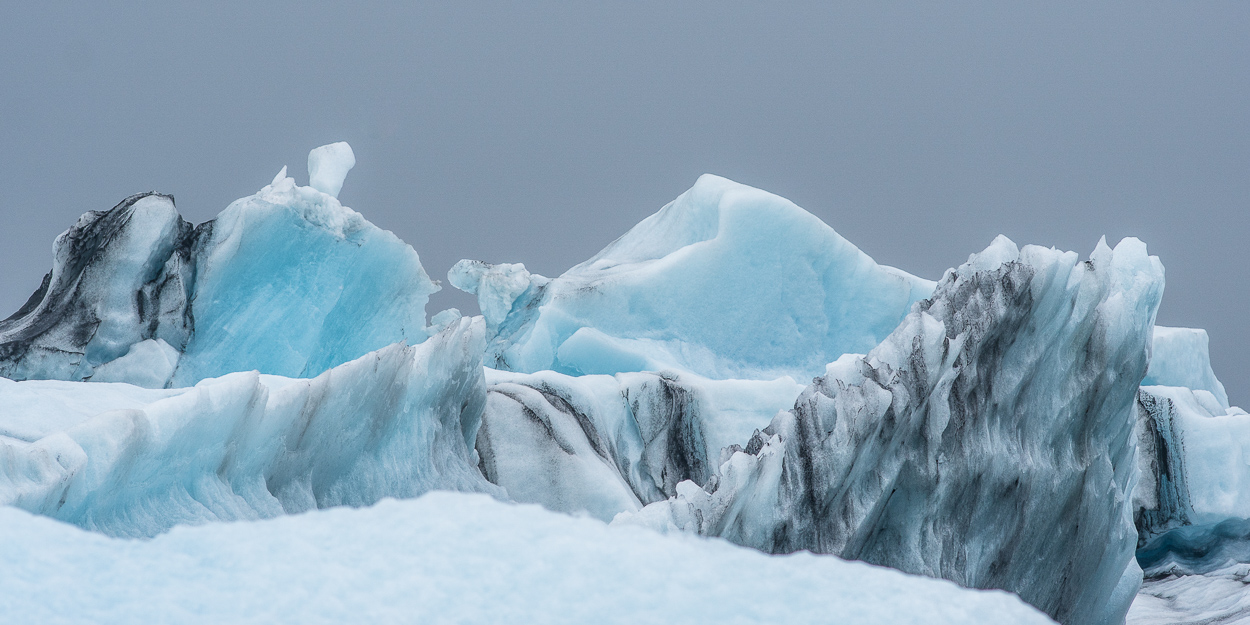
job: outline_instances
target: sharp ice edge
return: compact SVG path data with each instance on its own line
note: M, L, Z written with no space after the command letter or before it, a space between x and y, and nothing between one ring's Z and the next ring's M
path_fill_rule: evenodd
M123 381L138 385L0 381L0 452L6 454L0 499L119 535L152 535L178 523L254 518L337 503L357 505L435 487L501 492L471 468L474 464L514 499L606 519L618 514L651 522L694 500L721 502L697 526L728 518L716 532L780 552L807 539L842 547L840 553L972 583L995 548L978 545L953 575L930 547L1002 528L952 514L923 526L929 532L895 550L870 548L915 526L870 475L881 468L897 482L933 477L940 487L907 500L950 503L959 483L984 494L969 460L999 469L995 459L966 454L957 472L940 436L894 422L885 427L898 443L924 439L923 455L906 445L883 452L830 446L877 426L864 417L843 418L856 407L940 424L940 401L961 383L995 398L1048 377L968 346L1026 316L1059 333L1101 332L1140 323L1155 284L1154 261L1133 239L1111 251L1102 241L1088 264L1075 265L1075 256L999 240L942 279L944 284L977 284L962 310L944 312L933 283L877 264L820 221L783 199L711 175L594 257L553 280L530 273L522 266L462 261L448 273L452 285L477 295L485 318L487 380L474 363L441 377L420 357L402 395L382 382L407 355L432 332L471 334L457 310L443 311L424 328L424 304L436 287L409 246L339 203L335 197L355 156L326 145L310 154L310 187L298 187L283 169L270 185L195 229L178 217L172 198L153 193L132 196L110 211L88 213L56 241L54 268L27 304L0 325L0 375L14 379ZM1052 427L1062 440L1107 443L1103 468L1096 457L1082 460L1112 534L1111 556L1125 532L1113 517L1133 515L1147 582L1129 620L1237 618L1238 596L1204 607L1200 597L1234 588L1250 555L1242 440L1249 440L1244 412L1232 407L1210 366L1204 330L1154 327L1144 342L1154 348L1133 412L1140 480L1128 495L1122 446L1109 425L1080 434ZM334 460L297 459L298 442L264 440L283 428L249 430L251 417L287 424L292 404L271 404L284 396L321 422L357 426L341 397L363 389L381 396L362 403L374 423L438 423L437 432L459 431L461 449L445 455L440 442L415 460L406 442L348 447ZM1084 596L1107 595L1106 609L1060 613L1064 622L1114 621L1142 577L1131 557L1114 585L1114 565L1096 570ZM1028 277L1029 293L1066 297L1078 312L1050 319L1036 301L1008 304L980 276L1039 263L1052 273ZM1063 393L1106 395L1103 416L1122 399L1127 377L1105 371L1097 389L1083 388L1096 365L1085 362ZM811 492L841 503L837 518L804 518L800 494ZM458 398L460 420L411 416L409 407ZM1038 480L1037 459L1080 469L1082 463L1039 449L1022 472ZM805 465L831 464L849 472L841 491L830 476L795 472ZM1066 591L1040 573L1029 599L1039 604ZM1035 343L1045 353L1074 349L1037 330ZM1022 391L1015 404L1036 417L1047 406ZM762 502L771 496L790 506L771 518ZM181 476L152 468L172 460L190 468ZM239 404L236 396L266 397L265 408ZM838 427L817 436L803 427L831 421ZM794 380L815 374L824 375L805 391ZM1017 345L1005 354L1046 360ZM271 488L265 470L287 467ZM856 532L842 544L830 528ZM231 433L200 420L237 424ZM253 458L252 474L234 453Z
M228 374L188 388L152 391L127 385L0 380L0 402L26 421L7 419L0 434L0 505L14 506L116 536L152 536L179 524L263 518L338 505L366 506L386 497L414 497L435 488L503 494L480 476L470 445L478 426L485 397L480 358L485 343L482 321L463 319L419 346L396 344L334 368L312 379L291 379L248 372ZM36 418L59 407L57 422Z
M801 394L792 411L781 413L740 452L732 455L708 486L679 485L677 497L619 517L617 522L698 532L778 554L805 549L950 579L964 586L1008 589L1065 624L1122 621L1141 576L1133 560L1136 537L1129 498L1134 474L1134 398L1147 368L1151 329L1163 286L1163 266L1135 238L1122 241L1114 251L1101 244L1088 261L1078 262L1075 254L1029 246L1018 251L1005 239L999 239L983 254L945 275L931 299L922 302L886 340L863 357L842 358Z
M231 204L217 218L194 229L178 216L171 197L152 193L131 196L110 211L88 213L56 240L54 267L30 301L12 317L0 322L0 375L12 379L91 380L96 368L125 356L137 344L158 339L181 353L174 372L163 381L144 371L131 380L124 375L134 367L114 366L104 379L135 382L144 386L189 386L204 379L244 370L291 377L309 377L395 342L415 344L426 339L424 304L439 287L428 277L411 247L320 190L297 186L284 169L269 187Z

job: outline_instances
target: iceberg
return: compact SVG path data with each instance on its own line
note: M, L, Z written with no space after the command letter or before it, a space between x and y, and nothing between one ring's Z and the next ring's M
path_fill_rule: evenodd
M8 379L89 379L97 366L124 356L133 344L157 338L180 350L186 343L192 327L187 305L190 298L192 227L178 216L171 196L145 192L128 198L110 210L88 212L70 229L58 236L54 244L54 265L36 292L14 315L0 322L0 374Z
M931 295L935 283L877 263L817 218L786 199L712 175L704 175L685 193L588 260L553 279L531 274L520 264L491 265L465 259L448 273L451 285L477 295L491 338L485 364L494 368L527 373L548 370L577 375L677 369L713 379L810 379L841 354L867 352L893 330L917 301Z
M848 625L955 625L1044 624L1052 621L1007 593L966 590L948 582L906 575L896 571L807 553L777 559L717 541L673 537L550 513L535 506L508 505L479 494L431 493L412 501L385 500L369 508L325 510L255 522L182 527L148 541L112 539L11 508L0 508L0 524L7 534L0 544L0 601L7 619L31 623L323 623L368 622L612 624L722 622L842 623Z
M54 266L27 304L0 325L0 374L10 379L92 380L98 368L122 358L98 380L129 381L148 387L187 386L232 372L256 370L266 374L308 378L393 343L417 344L426 339L425 304L439 286L429 279L414 249L338 202L335 196L355 158L346 144L332 144L310 153L310 175L330 192L296 185L285 169L257 194L234 202L214 220L193 228L178 215L171 196L149 193L132 196L109 211L89 212L56 240Z
M413 497L437 488L503 494L480 476L472 448L486 395L479 358L485 346L483 322L465 318L416 347L396 344L329 370L310 380L241 372L205 380L193 387L150 390L126 384L52 381L0 381L0 505L14 506L114 536L149 537L181 524L264 518L338 505L366 506L386 497Z
M792 411L782 413L723 464L707 486L679 483L676 497L618 517L617 522L717 536L775 554L807 549L951 580L968 587L1008 589L1064 624L1121 622L1142 579L1133 557L1137 538L1130 501L1135 473L1134 404L1138 384L1147 370L1152 325L1163 287L1163 267L1136 239L1125 239L1113 250L1101 242L1088 260L1079 263L1076 254L1030 246L1020 249L1001 236L988 249L945 275L931 298L921 302L886 340L863 356L840 357L799 398Z
M345 142L310 151L306 187L282 171L265 187L194 228L179 216L171 196L144 192L82 219L55 240L53 268L25 306L0 324L0 522L15 539L0 545L0 589L1 611L41 620L272 620L275 614L308 622L397 614L466 621L828 620L874 622L1051 622L1005 593L967 589L1006 589L1061 623L1231 622L1249 613L1250 538L1250 415L1232 406L1212 368L1204 330L1153 326L1164 283L1162 266L1136 238L1097 247L1089 257L999 239L935 283L877 263L814 216L783 198L710 175L593 257L552 279L531 273L522 265L461 260L447 274L452 285L477 296L481 317L445 309L426 322L427 299L439 289L412 248L337 200L356 156ZM347 603L329 605L306 590L331 583L318 558L363 570ZM106 593L50 602L44 584L54 574ZM483 568L452 580L434 554L472 557ZM226 583L242 563L282 572L280 588L269 578ZM115 584L117 566L152 572L132 589ZM173 600L138 605L170 578ZM169 555L193 558L180 579L164 563ZM412 583L363 586L371 575ZM221 606L205 611L201 595L221 598ZM30 554L80 554L71 561ZM236 553L232 562L197 556Z

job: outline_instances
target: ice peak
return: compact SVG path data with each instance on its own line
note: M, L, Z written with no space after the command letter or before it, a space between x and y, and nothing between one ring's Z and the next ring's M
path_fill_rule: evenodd
M351 147L347 142L338 142L318 147L310 151L308 158L309 185L317 190L337 198L348 172L355 166L356 160Z

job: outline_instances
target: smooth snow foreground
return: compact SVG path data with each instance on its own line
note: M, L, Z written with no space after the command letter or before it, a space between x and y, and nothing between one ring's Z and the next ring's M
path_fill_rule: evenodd
M591 519L567 517L532 506L504 504L485 496L440 492L412 500L385 500L367 509L340 508L262 521L180 527L149 541L113 539L12 508L0 508L5 537L0 543L0 620L30 623L591 623L729 623L953 624L1051 623L1044 615L1003 591L967 591L947 582L806 553L776 558L716 540L663 536L637 528L613 528Z

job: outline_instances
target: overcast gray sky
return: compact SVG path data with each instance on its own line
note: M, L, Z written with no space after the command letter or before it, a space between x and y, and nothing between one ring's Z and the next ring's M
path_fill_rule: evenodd
M462 257L524 263L532 270L552 276L585 259L710 171L783 195L819 216L879 261L934 279L1003 232L1016 241L1090 252L1101 235L1142 237L1168 268L1160 323L1208 328L1215 366L1234 403L1250 404L1250 256L1250 2L968 3L513 2L359 6L304 3L30 3L7 3L0 11L0 269L0 318L17 309L51 266L51 241L84 211L109 208L129 194L152 189L174 194L183 216L197 224L265 184L286 164L303 185L307 150L330 141L349 140L359 160L339 199L414 246L435 279ZM473 308L472 300L447 286L428 309Z

